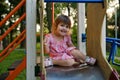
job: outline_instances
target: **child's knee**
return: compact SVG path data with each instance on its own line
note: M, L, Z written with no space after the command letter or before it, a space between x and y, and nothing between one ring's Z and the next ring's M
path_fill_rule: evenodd
M67 66L71 66L76 62L72 59L69 60L69 59L65 61L65 63Z

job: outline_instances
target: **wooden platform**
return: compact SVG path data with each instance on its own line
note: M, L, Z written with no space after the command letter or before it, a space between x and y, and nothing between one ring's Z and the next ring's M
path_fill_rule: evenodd
M22 61L23 60L18 60L14 62L8 69L9 70L15 70L15 69Z

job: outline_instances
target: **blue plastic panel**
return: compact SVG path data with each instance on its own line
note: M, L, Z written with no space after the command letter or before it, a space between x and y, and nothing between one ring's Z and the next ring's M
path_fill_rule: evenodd
M43 0L46 2L73 2L86 3L102 3L104 1L102 0Z

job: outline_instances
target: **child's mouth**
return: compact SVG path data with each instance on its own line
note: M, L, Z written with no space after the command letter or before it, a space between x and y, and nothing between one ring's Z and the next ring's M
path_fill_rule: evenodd
M66 33L66 31L65 30L61 30L62 33Z

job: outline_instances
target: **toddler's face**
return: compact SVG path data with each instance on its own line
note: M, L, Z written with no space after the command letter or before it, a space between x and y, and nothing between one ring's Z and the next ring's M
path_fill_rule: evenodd
M68 25L64 23L59 23L57 27L56 31L59 35L63 36L67 35L70 29Z

